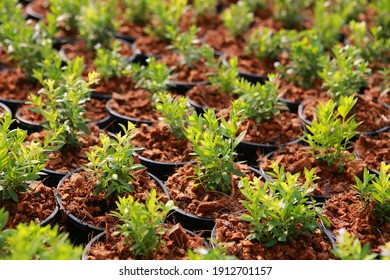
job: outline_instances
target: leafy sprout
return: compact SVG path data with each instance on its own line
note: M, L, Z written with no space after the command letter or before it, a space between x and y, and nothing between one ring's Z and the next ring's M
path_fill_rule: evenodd
M252 22L254 15L250 10L248 4L244 1L238 1L237 4L231 4L228 9L226 9L222 12L221 17L224 25L227 29L231 37L236 37L246 32Z
M113 235L122 235L125 240L125 244L130 245L130 251L133 256L138 259L147 259L151 257L160 244L162 244L162 237L167 230L164 225L165 220L168 214L171 210L175 209L174 202L171 200L165 203L160 202L155 189L152 189L149 196L144 204L134 199L134 197L130 195L125 197L119 197L119 201L117 203L118 210L112 213L113 216L119 218L121 223L116 225L119 229L114 232Z
M89 161L86 166L85 169L93 175L97 179L97 183L95 187L94 194L96 195L106 190L106 197L113 195L120 195L126 192L131 192L135 189L132 183L135 179L132 171L144 168L144 166L136 163L134 159L134 152L140 149L133 146L131 142L134 136L132 132L135 128L133 123L129 122L127 127L120 124L123 129L123 134L120 132L116 134L113 138L101 132L100 137L101 146L94 146L86 154Z

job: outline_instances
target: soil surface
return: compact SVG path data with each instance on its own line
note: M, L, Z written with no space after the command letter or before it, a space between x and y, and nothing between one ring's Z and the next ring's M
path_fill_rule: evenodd
M231 180L231 192L229 196L220 192L205 191L203 187L201 187L200 182L196 179L196 175L193 162L177 169L175 173L169 177L165 183L171 197L175 202L178 207L186 212L202 217L212 218L216 218L223 213L230 213L243 209L240 200L244 198L239 189L238 182L239 184L240 177L232 175ZM245 165L235 166L250 180L259 174L256 174Z
M31 92L36 94L42 87L38 82L27 79L22 69L20 68L13 68L9 69L4 69L0 71L0 99L13 99L23 101L27 100Z
M192 235L187 232L178 224L175 225L167 224L165 226L166 232L162 238L163 243L159 245L159 247L155 249L154 253L147 259L160 260L185 260L189 258L187 252L189 249L193 250L197 248L206 248L201 237ZM125 238L121 235L112 236L111 232L106 232L106 236L109 236L104 241L100 241L92 244L87 256L87 260L134 260L133 256L130 255L130 246Z
M9 214L8 222L7 223L6 228L14 228L20 223L29 223L32 221L37 224L41 223L51 215L54 211L57 204L54 195L53 189L46 186L43 181L37 181L29 184L30 189L25 192L19 192L18 194L19 202L16 202L11 199L5 200L0 199L0 204Z
M118 198L113 195L107 198L106 195L106 191L103 191L97 195L93 195L93 194L97 181L91 174L85 171L73 173L71 177L64 180L57 189L62 201L61 207L68 211L83 222L102 228L111 228L116 222L109 213L117 209L116 203ZM157 189L157 197L162 196L161 201L165 203L168 199L160 185L147 174L147 170L144 168L140 170L133 171L134 179L131 183L135 189L131 194L135 199L139 199L141 202L145 202L151 189ZM125 192L122 196L127 194Z
M197 85L189 90L186 94L186 96L190 101L190 102L199 107L203 107L206 109L211 108L217 111L221 110L221 109L229 107L231 105L231 101L234 101L233 96L218 89L212 85Z
M356 158L350 160L346 159L344 163L345 165L343 171L340 171L338 166L329 166L323 161L317 160L313 155L309 147L298 144L292 144L284 147L267 156L259 156L259 162L260 168L267 172L271 171L270 166L273 161L277 162L281 166L285 166L285 172L289 172L293 174L300 173L300 180L304 182L304 168L310 169L315 168L314 174L319 177L315 182L319 185L317 187L314 191L312 195L330 197L336 194L345 192L351 190L351 186L355 184L354 176L361 178L363 170L366 165L361 159ZM347 152L346 156L354 157L353 155Z
M81 147L75 147L71 150L60 152L62 151L54 151L49 154L49 159L46 164L45 168L55 171L60 172L70 172L77 168L78 168L89 162L88 161L86 154L92 146L99 145L101 144L99 136L100 134L105 132L101 130L95 124L89 125L90 133L85 135L80 136L78 140L82 145ZM42 131L33 133L26 138L26 142L30 141L34 139L40 139L42 142L46 136L47 131L43 130Z
M350 191L340 194L339 194L326 201L323 207L323 215L331 222L331 229L334 234L337 234L342 227L347 231L355 236L360 240L362 244L369 244L372 252L379 253L381 249L379 247L383 245L390 240L390 222L381 222L378 218L374 216L373 211L375 204L374 202L368 203L363 202L357 195L355 191Z
M132 142L134 146L143 148L143 150L138 152L141 155L147 158L155 161L176 163L181 162L189 162L193 158L189 155L192 151L191 145L187 139L177 139L172 132L169 127L161 123L156 123L152 125L143 124L133 132L134 136Z
M250 224L240 220L238 215L229 215L225 214L216 220L216 232L215 236L218 243L226 244L222 246L227 249L227 254L235 256L241 260L325 260L334 259L333 254L329 251L332 249L330 241L327 237L322 234L320 229L316 229L314 233L308 232L302 233L299 237L289 242L284 243L280 242L268 249L265 244L254 240L247 240L246 237L252 233Z

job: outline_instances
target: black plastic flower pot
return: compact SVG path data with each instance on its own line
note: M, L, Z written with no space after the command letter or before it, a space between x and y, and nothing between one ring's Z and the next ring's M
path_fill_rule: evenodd
M70 178L73 174L82 170L83 169L79 168L65 175L59 182L55 190L55 195L57 203L62 212L62 219L67 232L69 232L69 237L74 243L79 244L87 244L93 238L99 234L105 231L105 229L85 222L73 215L70 211L66 210L62 202L60 192L60 188L63 183L65 179ZM166 189L164 184L154 175L148 172L148 174L157 184L163 191L167 196L169 195Z
M65 172L52 170L45 168L42 171L43 175L42 173L41 178L45 181L45 185L52 188L56 188L59 183L69 172Z
M282 103L286 105L291 112L298 113L298 109L300 105L302 102L299 101L289 100L282 97L279 97L278 100Z
M32 1L29 2L31 3L28 3L25 9L26 17L28 19L30 19L38 21L43 20L45 19L45 15L40 13L36 11L32 8Z
M139 158L142 165L148 168L148 171L157 176L160 180L164 181L171 175L172 175L175 169L184 166L184 165L190 163L188 162L164 162L152 160L145 157L141 155L138 155Z
M2 108L2 112L0 112L0 117L3 117L1 116L5 113L3 112L8 112L10 115L12 119L13 115L13 114L10 108L5 104L1 102L0 103L0 107Z
M125 35L119 32L116 32L115 35L116 38L129 42L131 44L133 44L136 40L138 38L131 36Z
M42 125L38 123L32 122L23 118L23 117L20 112L19 107L16 111L15 116L15 120L17 124L18 127L27 131L29 135L30 134L36 132L42 131L43 129Z
M136 127L142 124L152 125L155 121L148 120L144 120L131 117L123 115L112 109L110 105L110 104L109 100L106 105L106 108L111 117L111 124L107 127L107 131L114 133L122 132L123 130L121 126L118 124L121 124L127 126L128 122L129 122L133 123Z
M210 83L207 81L186 82L171 80L170 80L169 83L169 89L173 91L173 92L181 95L185 95L186 92L192 88L198 85L206 85Z
M48 225L53 226L58 223L59 219L60 221L61 214L60 210L57 204L54 210L49 217L48 217L43 221L39 224L42 226L46 226Z
M25 104L26 100L13 99L1 98L0 96L0 103L2 103L7 106L7 107L10 111L13 117L14 116L15 116L17 110L21 105Z
M238 155L237 156L237 160L239 161L243 161L247 164L251 166L257 166L258 164L258 153L265 154L267 154L273 151L275 151L288 145L290 145L302 142L302 138L300 138L291 141L287 143L279 144L281 145L265 144L257 143L245 141L241 141L238 145L236 149Z

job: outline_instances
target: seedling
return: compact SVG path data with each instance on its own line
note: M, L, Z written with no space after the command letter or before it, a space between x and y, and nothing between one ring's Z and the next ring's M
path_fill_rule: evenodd
M334 58L330 59L328 56L324 56L321 62L322 66L322 70L317 74L324 80L323 87L328 89L328 95L337 100L342 96L352 95L358 92L367 85L366 77L371 74L371 70L368 66L368 62L363 59L360 52L356 47L349 45L343 47L336 45L333 49Z
M152 189L149 196L144 204L134 199L134 197L130 195L125 197L119 197L119 201L117 203L118 211L113 212L112 216L119 218L121 223L116 225L119 229L114 232L113 235L122 235L125 240L125 244L130 246L130 253L137 259L149 259L162 242L162 237L167 230L164 225L165 220L169 212L175 209L174 202L171 200L165 203L160 202L156 194L156 190Z
M191 68L193 68L195 63L203 58L207 61L205 62L214 63L214 50L209 46L205 44L199 45L199 40L196 36L198 29L195 25L192 25L188 32L183 32L178 35L172 42L172 48L175 53L179 56L179 63L186 65Z
M167 1L153 0L149 0L148 2L151 13L151 18L150 25L145 28L145 32L156 38L160 39L164 41L170 41L174 40L179 33L179 25L181 17L187 7L188 1L186 0L175 0Z
M324 0L316 1L314 11L314 24L313 28L315 31L319 39L324 46L326 50L332 49L340 40L342 26L345 24L345 18L340 12L334 11L330 11Z
M385 39L390 37L390 18L389 14L390 8L390 2L387 0L376 0L378 1L373 1L369 3L370 7L374 9L376 16L372 18L373 24L379 27L380 26L381 28L380 37Z
M364 59L371 62L378 61L386 62L388 50L390 49L390 38L381 38L380 34L382 31L382 26L376 26L368 27L365 21L360 22L352 21L349 23L349 27L352 32L348 37L352 44L353 44L358 48L362 55Z
M278 89L279 85L276 81L277 79L277 75L269 74L268 79L264 84L257 83L253 84L243 79L237 79L235 84L236 88L235 91L239 96L239 100L243 101L246 104L244 114L245 118L254 119L258 124L272 118L275 116L279 116L280 112L281 103L279 102L279 98Z
M2 207L0 210L0 259L5 260L80 260L83 250L82 246L75 246L69 241L67 233L59 233L58 224L53 227L49 226L44 227L31 221L29 224L20 223L15 229L4 229L8 219L8 214Z
M228 60L228 64L220 63L216 63L212 65L213 69L213 73L210 73L208 80L215 88L220 90L225 93L233 94L235 89L235 81L237 78L239 73L237 57L233 57ZM209 65L211 66L211 62Z
M322 70L320 62L324 55L324 49L319 39L314 36L305 36L301 39L293 42L291 44L289 55L290 59L291 59L284 72L284 76L287 80L292 82L297 85L302 86L306 89L312 87L319 78L318 72Z
M71 150L82 145L79 141L79 136L89 133L87 121L84 117L85 111L85 104L90 99L91 85L97 83L99 75L95 72L90 72L88 76L88 80L84 81L81 77L69 73L63 76L63 80L57 83L53 80L45 80L43 87L38 94L31 94L29 104L35 105L31 110L42 115L45 120L42 124L43 128L48 131L55 132L61 131L61 137L65 142L60 151L66 151ZM67 127L65 131L60 128L64 126Z
M192 143L195 159L200 164L195 166L196 177L199 181L198 187L202 187L207 191L218 191L229 194L231 189L231 179L232 175L242 176L243 174L235 168L234 161L236 154L235 149L245 135L245 131L236 137L237 132L242 119L242 104L234 101L231 109L230 116L228 121L223 118L217 118L213 109L208 109L203 115L199 115L195 112L188 117L188 121L189 125L186 129L185 133L188 140Z
M254 15L250 10L248 4L244 1L238 1L237 4L231 4L228 9L226 9L222 12L221 17L224 25L228 31L230 36L234 38L239 36L246 32L252 22Z
M104 80L108 80L109 78L116 77L121 77L126 69L126 65L124 59L121 55L120 50L120 42L116 40L111 40L108 48L104 47L100 48L96 50L96 57L94 60L94 65L96 66L96 70L101 76Z
M94 191L95 196L103 191L106 191L106 198L114 194L117 196L122 194L125 192L132 192L134 189L132 183L135 179L132 173L134 170L138 170L145 167L136 163L135 164L133 153L140 149L134 147L131 143L134 136L132 133L133 129L135 128L133 124L129 122L127 127L120 124L123 129L123 135L119 131L115 136L111 137L105 134L100 134L100 138L101 146L94 146L86 155L89 161L85 167L87 171L91 173L94 177L98 179Z
M267 59L271 61L276 61L281 52L285 49L286 36L287 34L286 30L282 29L274 33L267 27L259 29L255 29L250 33L245 50L247 54L255 55L254 56L261 60Z
M0 32L0 36L2 44L9 54L8 58L24 70L25 75L29 79L33 79L32 74L32 69L47 56L51 56L54 52L51 40L48 38L44 24L41 22L32 26L27 23L26 22L23 17L22 12L19 8L9 8L13 5L7 2L6 2L2 8L2 14L0 18L1 27Z
M311 4L310 0L295 1L293 0L275 0L273 7L273 17L278 21L282 22L284 28L292 29L293 28L300 27L302 24L302 13L303 9Z
M308 132L305 132L305 140L310 146L316 158L325 161L328 165L332 166L334 165L339 166L340 172L344 166L343 160L351 155L347 151L349 141L356 135L356 131L359 125L355 120L354 116L349 116L349 113L358 100L353 96L340 96L339 105L331 99L325 104L320 102L316 111L316 119L313 120L311 125L307 125Z
M321 217L319 208L313 203L307 203L309 195L313 192L317 185L313 182L317 179L314 173L314 169L310 170L304 169L305 181L301 185L298 180L300 173L294 174L284 172L284 167L279 167L277 163L273 162L271 166L273 171L269 173L272 179L262 182L261 178L256 177L251 181L245 177L241 179L241 191L246 199L241 201L248 213L241 215L239 219L251 223L253 233L246 237L251 240L257 240L266 243L266 247L271 247L280 242L288 242L293 240L305 231L313 231L318 227L317 218Z
M148 0L121 0L121 2L124 6L124 12L123 16L126 21L137 23L145 23L148 19L150 15L150 10L148 6L148 2L151 2Z
M48 157L45 153L51 150L52 145L61 143L59 141L56 137L59 135L50 135L45 139L44 143L37 141L33 141L28 144L24 143L27 136L27 131L18 128L16 129L11 129L10 127L13 121L9 113L5 111L0 120L0 199L12 199L17 202L18 200L18 192L25 192L28 188L28 182L32 180L37 180L44 173L41 173L42 170Z
M175 98L171 95L172 94L159 92L157 95L157 98L154 103L156 110L162 114L164 123L168 125L174 135L177 139L181 139L185 138L185 130L187 123L186 119L189 113L189 106L187 98L183 97Z
M136 82L135 88L144 88L149 90L153 95L158 92L167 90L168 86L169 86L169 82L172 76L171 74L171 70L166 64L161 61L156 60L156 58L152 57L148 59L147 66L143 66L137 64L133 64L131 69L129 70L132 75L132 79Z
M197 17L200 17L207 14L211 14L216 12L217 4L218 4L218 0L194 0L193 3L193 9Z
M349 233L345 229L341 229L336 237L336 249L333 249L332 252L335 256L342 260L372 260L376 258L378 254L370 253L370 245L368 244L362 246L358 238Z
M373 201L375 202L374 211L374 215L378 218L386 222L390 221L390 177L389 172L390 168L390 164L386 164L385 162L381 162L381 167L378 174L371 174L365 167L363 175L363 180L361 180L357 177L355 177L356 184L354 188L358 193L362 200L368 204Z
M116 7L108 2L100 1L99 3L91 2L86 6L82 7L80 16L79 17L79 29L80 37L86 41L88 50L93 50L101 46L105 47L109 46L111 40L113 40L116 31L118 27L118 23L115 19L116 13L115 11Z

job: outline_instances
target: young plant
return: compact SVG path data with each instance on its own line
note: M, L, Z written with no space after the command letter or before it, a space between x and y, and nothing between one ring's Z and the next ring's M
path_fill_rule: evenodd
M358 48L361 53L363 58L370 62L379 61L386 62L388 50L390 49L390 38L381 38L380 34L382 31L382 27L378 26L373 26L369 28L365 21L357 22L353 20L349 23L349 27L352 32L349 36L348 39Z
M168 88L171 75L171 70L166 64L161 61L156 60L155 56L148 59L147 66L143 66L137 64L133 64L131 69L129 70L132 75L132 79L137 82L135 86L137 88L143 88L147 89L152 92L153 95L160 91L164 91Z
M274 33L267 27L259 29L255 29L250 33L245 50L247 54L255 55L254 56L261 60L267 59L271 61L276 61L281 52L285 49L285 43L287 34L286 30L282 29Z
M258 123L260 123L279 115L281 103L279 101L278 89L279 85L276 81L278 75L268 74L268 80L263 84L259 83L253 84L243 79L237 79L235 84L236 88L235 91L239 96L239 100L243 101L246 104L244 112L244 115L246 118L253 119Z
M302 0L298 1L292 0L275 0L273 4L273 16L276 20L281 22L284 28L292 29L293 28L300 27L302 24L302 14L303 9L307 7L311 4L311 0Z
M96 50L96 57L94 60L94 65L96 66L96 70L101 76L104 80L108 80L109 78L116 77L121 77L123 74L126 68L125 62L120 52L120 42L116 40L111 40L108 48L104 47L100 48Z
M336 237L336 249L333 249L332 252L335 256L342 260L372 260L376 258L378 254L370 253L370 246L371 245L367 244L362 247L362 246L358 238L349 233L345 229L341 229Z
M314 170L304 170L305 182L301 185L298 180L300 173L294 174L284 172L284 167L279 167L275 161L271 166L274 171L269 173L271 179L262 183L261 178L255 177L252 182L247 178L241 178L241 191L246 199L241 201L248 213L241 215L240 219L245 221L251 223L253 233L246 237L251 240L257 240L266 243L266 247L271 247L280 242L288 242L293 240L305 231L309 231L313 232L318 226L317 219L320 215L320 211L315 204L307 204L308 196L316 189Z
M255 12L256 10L265 8L266 4L266 0L247 0L245 1L249 7L250 11Z
M370 3L369 2L370 7L375 11L376 15L376 16L371 19L372 23L377 26L381 28L380 37L385 39L390 37L390 2L387 0L377 0Z
M315 31L319 39L327 51L328 50L332 49L340 40L342 26L345 24L345 19L341 13L334 11L330 11L324 0L316 1L314 11L314 24L313 28Z
M239 36L245 33L249 27L252 22L254 15L250 10L248 4L244 1L238 1L237 4L231 4L228 9L226 9L222 12L221 17L224 25L227 29L230 36L234 38Z
M225 63L216 63L212 65L208 64L213 67L213 73L210 73L208 80L215 88L220 90L225 93L232 94L234 93L235 85L235 81L237 78L239 73L237 57L233 57L229 59L227 66Z
M165 220L169 212L175 209L174 202L171 200L165 203L160 202L156 194L156 190L152 188L150 195L147 199L145 204L135 200L131 195L124 197L119 197L119 201L117 203L118 211L113 212L112 216L119 218L121 223L116 225L119 229L112 234L115 235L122 235L125 240L125 244L130 245L130 253L137 259L149 259L162 242L162 237L167 230L164 226Z
M229 194L231 190L231 180L232 174L242 176L243 174L235 168L234 161L236 154L235 149L245 135L245 131L236 137L237 132L242 119L242 104L234 101L228 121L223 118L217 118L214 110L208 109L203 115L199 115L195 112L188 117L188 126L185 132L187 139L192 143L195 159L200 164L195 166L196 177L199 181L199 187L203 187L207 191L218 191Z
M358 100L353 96L341 96L338 105L331 99L325 104L320 102L316 111L316 119L313 120L311 125L306 125L308 132L305 132L305 140L310 146L316 158L321 160L325 160L328 165L337 165L341 171L344 167L343 160L350 155L346 153L349 142L356 134L356 130L359 125L360 124L355 122L354 116L349 116L349 113Z
M78 27L79 23L78 18L80 15L82 8L88 5L89 1L87 0L81 0L77 1L69 0L49 0L50 14L49 12L46 16L49 26L51 23L57 28L55 29L61 28L66 31L78 31Z
M148 4L149 0L120 0L120 1L124 6L124 12L123 16L126 21L130 22L139 23L146 23L150 15L150 10L148 6Z
M42 226L31 221L30 224L21 223L14 229L10 229L4 230L6 224L8 219L8 214L2 207L0 210L0 259L3 260L80 260L83 250L82 246L74 246L68 239L68 233L59 233L58 224L53 227L49 226L42 227Z
M167 93L159 92L156 99L154 104L156 108L156 110L162 114L164 123L166 123L170 128L172 132L177 139L181 139L185 138L185 130L187 123L186 119L189 113L189 106L187 98L184 97L174 98L171 94Z
M47 36L44 24L41 22L33 26L28 24L25 20L20 9L10 9L11 6L6 5L1 9L5 12L0 17L1 28L0 29L0 37L2 46L7 50L9 60L14 61L19 67L23 69L25 74L28 79L33 79L32 75L32 71L40 61L54 53L51 40Z
M324 55L324 49L322 44L319 39L314 36L305 36L301 39L293 42L292 41L290 49L289 56L291 60L284 72L285 78L290 81L297 85L303 86L306 89L312 87L319 78L318 72L322 70L320 61Z
M210 63L214 63L214 53L213 49L209 46L205 44L199 45L199 39L195 36L198 32L198 28L194 25L192 25L188 32L182 32L173 40L172 45L173 50L179 57L179 63L186 65L190 68L193 68L195 63L203 57Z
M334 0L334 5L330 4L329 7L332 11L333 12L341 15L344 19L346 23L350 22L352 20L357 20L359 15L360 14L364 12L367 7L368 1L366 0ZM377 1L372 1L375 2Z
M362 200L366 201L367 204L374 202L374 215L378 218L386 222L390 222L390 177L389 172L390 168L390 164L386 164L385 162L381 162L381 167L378 174L370 174L366 167L364 170L363 177L363 181L356 177L355 178L356 184L354 188L358 193Z
M37 95L31 94L31 101L28 103L34 105L33 111L42 115L45 119L42 125L46 131L57 132L65 125L66 131L62 130L61 137L64 143L60 151L69 151L82 145L79 141L79 136L89 133L87 121L84 117L85 111L85 104L90 99L91 85L98 81L98 74L90 71L87 82L73 74L69 74L63 75L63 80L57 83L53 80L45 80L44 86Z
M132 192L134 189L132 183L135 179L132 171L144 168L142 165L135 163L133 155L138 149L131 144L133 137L132 130L135 128L133 124L129 122L127 127L120 124L123 129L123 136L121 132L116 134L113 138L105 134L100 134L100 138L101 146L93 146L90 151L86 153L87 157L89 161L86 166L85 169L98 179L93 193L96 195L106 190L106 198L113 194L117 196L125 192Z
M197 18L198 17L208 14L211 14L216 12L217 6L218 4L218 0L194 0L193 3L193 9Z
M10 114L5 111L3 115L0 119L0 199L12 199L17 202L18 200L18 192L25 192L28 188L28 181L39 179L42 170L48 157L45 152L50 151L50 147L55 143L59 144L54 135L48 135L43 144L38 141L33 141L28 144L24 143L27 136L27 131L18 128L16 129L11 129L12 120Z
M327 55L322 57L325 58L321 61L322 69L318 74L324 81L323 86L324 88L328 88L328 95L337 100L342 96L352 95L360 91L362 88L367 86L367 82L365 78L371 73L371 69L368 67L368 63L361 57L361 53L356 47L349 45L343 47L336 45L333 49L334 58L330 59Z
M49 79L54 81L54 86L58 86L59 82L64 80L64 76L70 75L74 75L80 77L84 69L84 61L83 57L76 57L75 59L67 61L67 64L64 66L62 66L63 61L59 54L56 51L53 55L47 56L43 61L39 62L33 70L33 77L40 82L41 86L45 84L45 80L49 80Z
M187 8L188 0L173 0L167 1L153 0L149 0L148 2L151 13L151 19L150 24L145 29L146 33L150 34L152 36L165 41L173 41L180 32L179 27L180 20L182 15Z
M82 7L81 12L79 18L79 29L80 37L87 42L87 47L89 50L93 50L99 46L108 47L110 43L113 39L118 26L118 24L115 20L115 9L116 9L115 5L112 5L108 2L101 1L97 2L91 2L86 6Z

